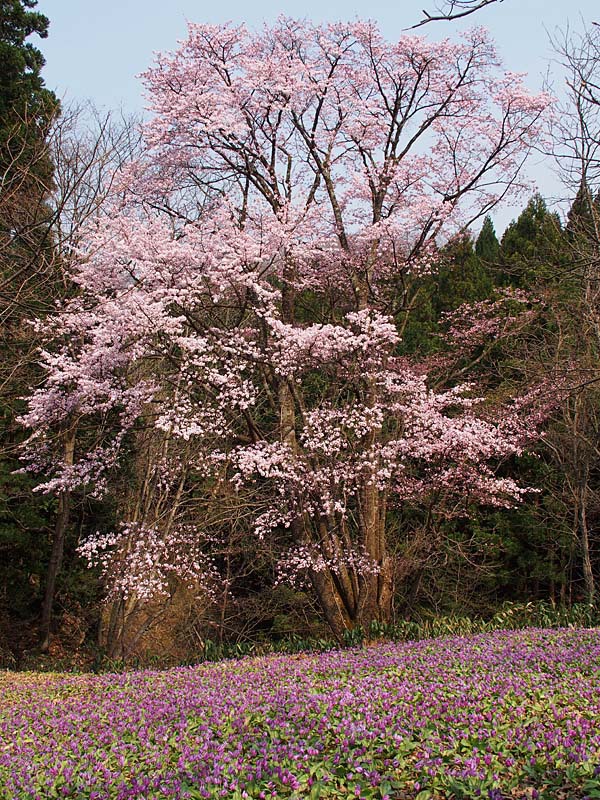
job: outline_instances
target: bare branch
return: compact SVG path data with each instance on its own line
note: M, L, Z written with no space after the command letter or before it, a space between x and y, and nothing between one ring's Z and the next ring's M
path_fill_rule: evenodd
M422 10L424 17L423 19L411 27L411 29L420 27L431 22L440 21L450 21L468 16L492 4L499 2L503 2L503 0L446 0L445 3L438 7L434 13L429 12L425 9Z

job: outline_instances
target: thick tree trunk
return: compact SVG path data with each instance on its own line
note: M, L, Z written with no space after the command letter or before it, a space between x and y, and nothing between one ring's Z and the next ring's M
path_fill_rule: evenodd
M311 574L311 582L326 620L338 641L342 641L345 632L359 627L368 635L373 622L388 623L392 620L393 574L390 557L387 552L385 535L386 497L375 487L368 486L363 489L360 513L361 520L358 539L358 552L366 557L367 563L363 565L347 566L343 562L335 569L322 570ZM319 545L326 559L337 552L343 553L345 538L341 539L322 521L319 527ZM348 538L345 546L352 546Z
M389 558L384 558L380 564L377 574L358 575L359 593L356 599L350 596L334 571L328 570L311 573L311 582L324 616L336 639L341 642L346 631L360 628L368 635L372 623L377 622L386 624L392 621L392 601L393 591L392 572Z
M367 634L373 621L390 623L392 612L393 582L391 563L386 550L385 528L387 499L374 482L365 477L365 484L359 492L358 503L358 535L354 541L338 520L322 518L313 527L314 539L299 520L294 531L296 541L319 547L327 563L340 556L337 567L311 572L310 581L326 620L337 640L341 642L345 631L361 627ZM298 446L296 435L296 402L292 388L286 379L282 377L277 384L277 400L279 416L279 439L295 451ZM284 274L286 281L282 289L282 320L293 325L295 318L295 291L293 287L294 269L288 264ZM358 309L368 308L368 292L369 280L358 280L356 287ZM355 551L354 555L365 556L367 563L363 569L356 565L346 564L343 556L346 549ZM367 381L364 389L370 403L374 401L372 385ZM364 445L367 449L376 443L377 434L373 431ZM369 260L368 272L376 254L376 246Z
M62 566L65 539L69 522L71 499L70 491L66 489L60 493L58 500L58 511L54 529L51 554L47 570L45 590L40 623L40 650L45 653L49 647L57 578ZM64 463L69 466L73 464L75 440L75 430L71 430L65 435L64 444Z
M390 623L391 618L392 596L392 573L390 560L387 553L385 529L386 515L386 498L375 485L366 485L361 494L361 541L366 556L373 568L372 572L367 568L361 579L359 602L357 612L357 624L367 631L372 622Z

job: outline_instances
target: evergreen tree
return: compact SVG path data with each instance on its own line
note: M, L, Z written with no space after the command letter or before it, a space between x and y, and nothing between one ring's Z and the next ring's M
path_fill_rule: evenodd
M49 21L44 15L30 10L37 5L37 0L0 0L0 136L4 142L16 119L24 123L26 117L31 122L46 122L56 110L57 102L55 95L45 87L41 72L45 62L41 52L27 40L32 34L36 34L41 38L47 38Z
M500 247L496 234L493 223L490 217L486 215L483 224L475 245L475 253L482 262L487 265L495 265L498 259Z
M439 313L455 309L462 304L480 301L490 297L493 287L487 261L479 255L471 237L466 235L453 240L442 249L442 264L439 271L435 297L435 307Z
M46 143L49 126L60 109L55 95L44 86L41 70L45 62L41 52L26 39L35 34L44 39L47 35L48 20L44 15L30 10L37 4L37 0L0 0L0 186L1 190L0 213L0 254L5 255L9 249L11 261L19 257L22 276L23 262L27 260L36 261L48 215L45 205L52 187L52 164Z
M48 21L44 15L31 11L37 0L0 0L0 250L2 322L10 321L14 327L31 301L38 308L41 293L33 284L52 258L49 240L49 216L48 202L52 187L52 163L47 144L48 128L60 109L54 94L45 87L40 73L45 61L40 51L26 40L34 33L43 38L47 35Z
M600 194L595 195L585 179L582 179L576 196L567 215L566 229L570 243L588 250L591 243L597 244L600 238Z
M52 213L50 203L53 169L47 141L49 127L59 109L55 95L45 87L41 72L44 62L41 52L27 40L33 33L43 38L47 35L48 18L32 10L36 5L35 0L0 0L0 546L3 564L0 570L0 630L0 639L13 642L19 635L19 622L35 618L38 612L49 553L54 504L32 493L33 483L30 477L14 473L21 466L17 455L23 434L15 419L22 409L21 398L36 379L33 356L37 344L29 318L41 314L56 295L57 265L51 235Z
M500 268L496 281L501 285L527 288L540 282L555 282L562 274L560 266L568 261L561 222L558 214L549 211L543 198L538 194L533 196L517 219L508 226L501 240L499 255Z

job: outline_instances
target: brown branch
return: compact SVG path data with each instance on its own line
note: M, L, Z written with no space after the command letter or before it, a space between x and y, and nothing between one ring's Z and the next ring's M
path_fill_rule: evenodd
M415 29L431 22L440 21L449 21L465 17L474 13L489 5L499 2L503 2L503 0L447 0L447 2L433 14L424 9L422 11L424 18L409 29Z

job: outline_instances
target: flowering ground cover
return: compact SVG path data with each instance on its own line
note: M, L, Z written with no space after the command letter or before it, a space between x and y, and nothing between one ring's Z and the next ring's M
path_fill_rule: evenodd
M4 674L0 676L0 796L8 800L62 798L125 800L129 798L325 798L362 799L536 798L561 799L600 798L600 630L542 630L532 629L373 647L314 655L264 657L155 672L91 675Z

